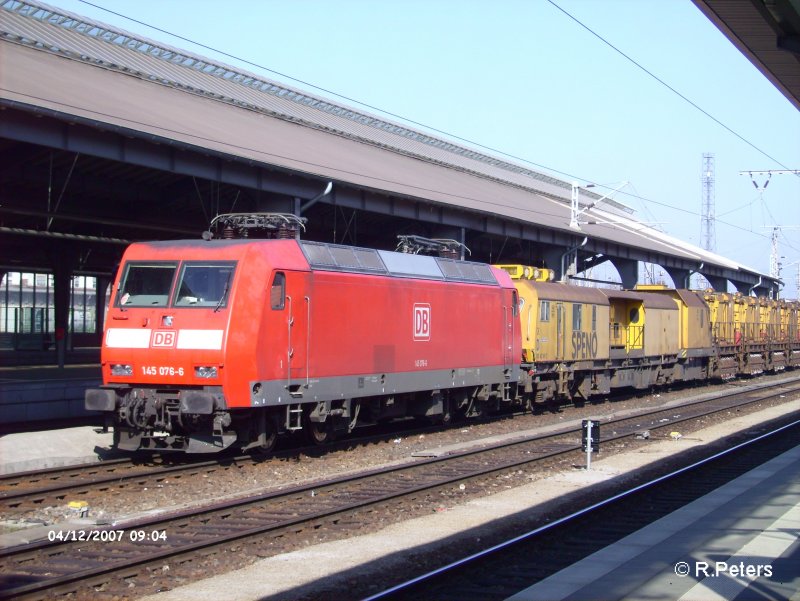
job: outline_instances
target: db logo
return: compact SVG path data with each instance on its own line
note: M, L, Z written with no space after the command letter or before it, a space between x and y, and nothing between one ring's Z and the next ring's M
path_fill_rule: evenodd
M413 308L414 334L414 340L430 340L431 322L431 308L429 304L415 304Z
M176 332L172 331L155 331L153 335L151 346L154 347L174 347L176 339Z

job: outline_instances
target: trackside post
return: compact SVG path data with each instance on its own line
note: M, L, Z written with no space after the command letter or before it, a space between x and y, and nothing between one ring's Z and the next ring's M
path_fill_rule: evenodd
M582 420L582 446L583 450L586 454L586 458L587 462L586 467L587 471L591 469L591 456L593 452L599 452L599 444L600 438L599 431L600 421L586 420Z

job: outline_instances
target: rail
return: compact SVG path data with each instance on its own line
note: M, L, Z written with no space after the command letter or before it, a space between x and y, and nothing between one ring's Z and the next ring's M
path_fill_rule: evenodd
M114 553L108 553L108 542L64 541L43 542L0 551L0 569L8 576L0 593L1 599L31 595L38 598L73 592L85 586L101 586L110 591L121 578L150 577L152 563L179 556L196 556L200 550L236 543L238 547L250 540L257 544L269 533L272 541L285 540L306 530L312 531L341 523L343 516L465 481L490 477L553 457L580 452L580 445L575 443L579 429L568 429L561 432L524 438L455 454L304 485L287 490L261 494L174 514L95 529L98 533L115 531L155 533L156 537L145 541L123 540L114 542ZM773 391L748 390L606 422L607 430L616 432L607 441L628 438L645 427L650 429L671 428L678 423L800 391L800 387L775 386ZM80 558L79 564L62 561L67 556Z
M475 574L493 573L493 586L491 592L483 588L482 600L504 599L519 591L520 574L527 571L525 588L636 530L683 505L689 500L700 496L767 460L773 453L749 452L759 444L779 437L776 454L796 445L796 439L788 434L800 426L800 420L796 420L722 451L633 487L520 535L369 596L364 601L413 598L460 599L482 588L475 581ZM697 478L696 472L732 457L736 459L732 474L718 470L704 478ZM674 481L686 475L677 498L659 491L666 483L673 489ZM552 550L553 540L562 542L567 539L574 541L567 551ZM648 501L642 503L641 496L649 493ZM686 488L701 491L692 495ZM626 503L627 510L620 510L621 503ZM520 563L526 563L529 569L525 570ZM529 561L535 556L536 562Z

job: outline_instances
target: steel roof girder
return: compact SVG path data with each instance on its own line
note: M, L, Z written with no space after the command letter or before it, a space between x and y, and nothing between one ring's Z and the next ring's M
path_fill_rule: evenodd
M186 145L168 139L151 136L146 140L137 137L141 133L111 126L101 127L97 124L77 117L61 115L55 111L38 109L7 100L0 100L0 105L7 106L0 124L0 137L66 151L133 164L138 166L191 176L234 185L239 185L262 191L301 197L313 196L319 188L319 178L297 174L289 174L280 169L226 155L222 156L215 152Z

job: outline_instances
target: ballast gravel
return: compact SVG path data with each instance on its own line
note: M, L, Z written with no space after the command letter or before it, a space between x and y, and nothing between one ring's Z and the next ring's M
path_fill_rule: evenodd
M518 515L520 523L535 522L536 512L548 512L553 503L569 501L569 497L594 484L601 489L613 479L620 477L633 477L637 470L668 460L673 455L717 441L733 433L748 430L759 424L792 412L800 411L800 400L787 403L723 422L676 439L656 441L636 450L594 460L590 471L575 469L551 474L537 481L463 504L432 509L431 515L394 524L374 533L321 544L259 561L245 568L146 597L146 601L215 601L222 599L233 601L251 601L268 598L272 601L293 601L318 599L335 600L357 599L380 591L391 582L387 575L410 574L435 568L438 555L459 546L470 546L491 535L493 523Z

